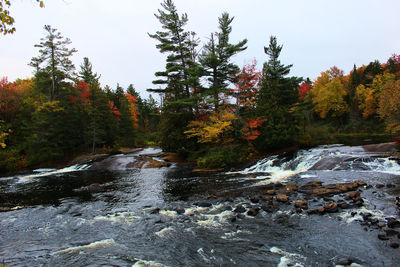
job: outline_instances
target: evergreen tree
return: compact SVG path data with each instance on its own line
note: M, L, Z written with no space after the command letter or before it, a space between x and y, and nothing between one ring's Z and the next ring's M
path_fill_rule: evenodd
M227 93L229 84L235 82L235 74L239 71L239 67L231 62L231 58L238 53L246 49L247 40L245 39L235 44L229 43L229 36L232 31L231 23L235 17L229 17L229 14L225 12L219 19L219 32L211 34L209 41L203 48L203 52L200 58L200 62L205 72L205 75L210 84L210 86L206 92L210 102L214 103L214 109L217 110L219 105L221 93Z
M80 66L80 70L81 69L78 76L86 83L89 84L93 84L94 82L98 82L101 76L96 73L93 72L91 63L87 57L84 57L84 61L83 62Z
M50 101L55 100L61 86L61 82L68 78L68 79L72 79L73 71L75 68L70 58L77 50L73 48L69 49L67 46L71 44L70 39L62 37L60 32L48 25L45 25L44 28L47 32L46 37L42 38L40 43L34 46L39 48L40 55L31 59L30 66L33 66L36 70L36 76L42 76L47 73L51 81L51 85L48 89L48 96Z
M270 36L269 46L264 48L265 52L270 59L264 63L260 85L260 89L257 98L257 110L258 116L268 119L263 129L262 134L257 140L258 145L260 149L267 149L291 144L297 132L297 126L294 117L290 111L292 107L298 100L298 87L302 79L297 77L287 77L291 69L292 65L285 65L280 62L279 57L283 46L278 44L275 36Z
M188 19L186 14L179 15L176 8L172 0L165 0L162 4L163 10L159 9L155 15L162 25L163 31L158 31L154 34L149 34L150 37L155 39L159 42L156 46L161 52L167 54L166 65L165 70L154 74L160 78L152 82L156 85L165 85L164 89L148 89L148 91L155 92L163 94L164 103L162 117L162 126L160 132L160 145L164 150L175 151L186 149L188 142L184 133L185 128L188 123L193 117L193 108L196 104L196 99L192 97L192 92L195 89L193 85L199 84L197 74L198 65L193 61L196 44L192 38L193 34L184 29Z

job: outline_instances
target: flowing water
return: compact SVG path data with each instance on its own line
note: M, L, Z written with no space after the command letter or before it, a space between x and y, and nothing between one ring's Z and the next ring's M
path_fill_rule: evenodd
M41 169L28 174L0 178L0 206L15 207L10 211L0 213L0 262L8 266L274 266L334 266L341 258L354 258L357 264L364 266L400 266L400 250L391 248L388 242L399 242L398 236L391 237L391 241L378 240L379 227L367 227L362 224L362 213L371 213L373 217L383 221L388 217L400 218L394 197L399 195L400 181L400 166L396 160L386 156L365 153L361 147L326 146L269 157L242 171L230 172L198 173L187 167L170 166L157 169L140 169L127 167L139 154L117 155L107 160L113 162L107 170L92 167L99 163L72 166L61 170ZM309 215L295 212L292 204L283 204L274 212L260 211L255 217L244 213L238 217L234 209L239 205L249 209L262 205L262 201L253 204L248 197L254 195L262 195L274 182L303 184L317 180L326 183L339 183L360 180L374 187L362 189L363 206L324 215ZM295 193L289 200L306 199L315 206L322 204L323 199ZM146 149L142 154L160 152L155 149ZM375 184L390 185L376 189Z

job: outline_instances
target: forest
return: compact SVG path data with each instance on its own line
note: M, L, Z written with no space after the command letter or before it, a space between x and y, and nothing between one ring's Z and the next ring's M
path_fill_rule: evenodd
M239 66L233 62L234 57L246 49L247 38L233 44L230 39L234 17L224 12L218 19L217 30L209 35L208 41L202 45L194 31L186 29L188 21L188 14L180 14L171 0L165 0L155 15L160 24L160 30L148 35L157 41L157 50L166 56L165 68L155 73L154 88L146 89L151 93L162 96L158 103L150 94L149 99L143 99L133 85L123 88L117 84L115 89L99 83L101 75L96 73L89 59L85 57L77 69L70 59L76 51L70 39L66 38L55 28L48 25L44 26L46 33L35 46L39 52L27 63L34 69L33 78L10 81L4 76L0 81L0 172L10 172L38 166L46 166L66 162L76 156L85 153L115 153L122 147L134 147L157 146L168 152L176 152L186 161L203 168L225 168L257 158L261 154L293 146L308 147L354 137L382 136L386 138L396 138L400 130L400 56L395 54L382 63L377 60L361 66L356 66L348 73L335 66L323 71L315 80L290 75L291 65L285 65L279 59L284 46L272 35L264 48L265 54L261 68L254 59L250 64Z

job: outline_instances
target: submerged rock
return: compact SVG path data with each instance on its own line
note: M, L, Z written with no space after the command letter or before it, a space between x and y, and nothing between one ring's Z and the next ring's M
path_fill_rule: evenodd
M389 217L391 218L386 218L387 222L387 226L391 228L393 228L400 227L400 221L396 220L398 219L393 218Z
M241 205L237 205L235 209L234 210L235 213L243 213L247 210Z
M276 191L275 189L269 189L271 190L267 190L266 193L266 194L271 195L275 195Z
M378 236L379 239L382 240L389 240L389 237L384 233L379 233Z
M391 247L396 249L399 248L400 245L398 244L400 243L392 242L388 245Z
M208 202L197 202L199 203L194 204L200 207L211 207L212 205L212 203Z
M366 185L366 183L360 181L356 181L351 183L340 183L334 184L322 185L322 182L318 181L315 181L307 183L299 188L299 191L306 194L311 194L319 196L323 196L330 195L340 194L345 192L352 191L357 188L361 186Z

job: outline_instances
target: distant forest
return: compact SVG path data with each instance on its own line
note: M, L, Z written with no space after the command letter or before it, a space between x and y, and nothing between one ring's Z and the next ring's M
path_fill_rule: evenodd
M165 68L155 73L154 88L147 91L163 96L160 104L151 96L143 100L132 84L128 88L103 86L99 82L100 75L95 72L89 59L85 57L77 70L70 58L76 51L71 45L71 41L49 25L45 25L46 34L35 46L39 51L28 64L34 68L34 76L29 79L10 81L5 77L0 80L0 172L14 171L36 166L44 166L67 161L81 153L112 153L121 147L158 146L165 151L178 153L182 158L200 167L213 168L224 168L253 159L259 154L292 146L305 147L338 141L338 137L396 136L400 131L400 56L394 54L384 63L374 61L362 66L356 66L347 74L336 66L324 71L313 81L307 78L290 76L291 65L282 64L279 59L283 47L273 35L264 48L265 56L262 68L258 70L256 61L243 66L233 63L233 57L246 49L247 38L235 43L230 40L234 18L227 13L223 13L219 18L216 32L211 33L206 43L201 44L194 31L185 28L189 17L185 14L179 14L172 0L165 0L155 16L160 21L160 30L148 35L157 41L157 49L166 56Z

